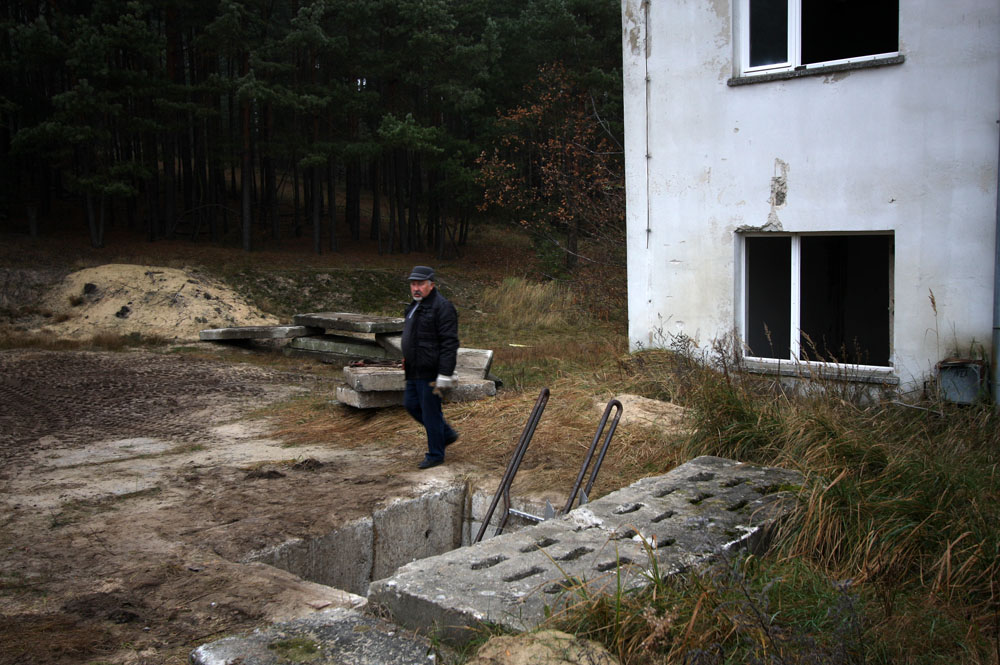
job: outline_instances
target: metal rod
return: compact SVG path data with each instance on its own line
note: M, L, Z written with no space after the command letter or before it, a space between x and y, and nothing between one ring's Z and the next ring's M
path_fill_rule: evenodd
M508 511L511 514L517 517L538 523L545 521L545 517L538 516L522 511L513 508L509 508Z
M589 496L594 483L622 414L623 407L619 400L613 398L607 404L594 437L562 514L568 513L572 508L573 504L576 499L584 476L593 458L596 447L605 428L612 408L617 409L617 413L605 438L598 458L593 468L584 493Z
M525 425L515 450L489 508L483 519L481 527L473 543L479 543L484 535L499 501L503 496L505 504L504 512L495 535L499 535L502 531L510 514L510 502L509 493L510 487L516 474L549 398L549 388L543 388L538 397L528 420Z

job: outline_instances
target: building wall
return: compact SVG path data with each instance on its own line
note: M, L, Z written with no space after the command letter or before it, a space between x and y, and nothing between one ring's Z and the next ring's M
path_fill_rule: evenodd
M705 346L739 326L741 288L738 228L792 232L893 231L895 239L893 366L906 389L917 387L939 359L978 343L988 350L991 338L1000 106L1000 4L992 0L900 0L900 64L740 86L726 85L735 74L733 0L643 2L623 0L629 313L629 332L632 349L665 345L674 335L685 334ZM784 189L784 199L772 196L773 188Z

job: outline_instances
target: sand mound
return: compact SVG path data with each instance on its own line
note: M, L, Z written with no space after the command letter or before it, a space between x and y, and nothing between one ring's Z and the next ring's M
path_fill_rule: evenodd
M686 429L685 417L686 409L679 405L630 394L623 394L615 396L622 404L622 417L619 424L637 424L673 432L680 432ZM602 414L606 406L605 402L595 401L595 405Z
M118 264L110 264L76 272L69 275L47 295L45 305L53 314L54 323L43 326L40 331L64 338L85 339L100 334L154 336L177 341L197 341L201 329L258 325L276 325L279 321L252 306L222 283L192 271L161 267Z

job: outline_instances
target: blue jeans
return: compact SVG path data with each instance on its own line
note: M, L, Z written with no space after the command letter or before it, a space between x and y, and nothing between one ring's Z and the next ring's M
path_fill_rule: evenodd
M413 418L424 426L427 436L428 451L426 457L428 461L444 461L446 442L456 439L458 435L445 420L443 415L441 398L432 393L433 389L428 380L416 379L408 379L405 384L404 399L404 407Z

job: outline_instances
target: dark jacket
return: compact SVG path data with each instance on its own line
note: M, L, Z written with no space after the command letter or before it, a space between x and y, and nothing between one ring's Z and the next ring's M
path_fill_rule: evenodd
M406 322L403 329L402 341L405 375L406 379L420 379L432 381L439 375L450 376L454 373L459 345L458 330L458 316L454 306L434 288L421 302L412 301L405 311Z

